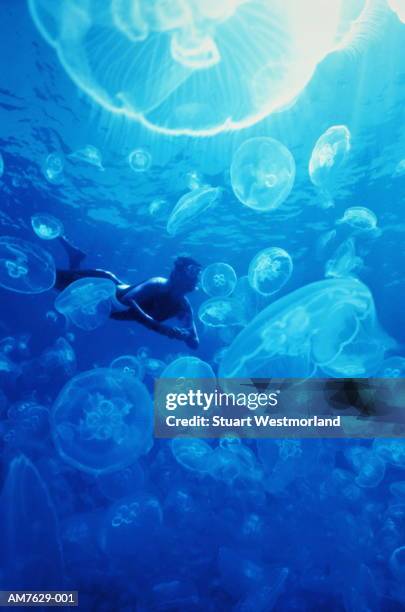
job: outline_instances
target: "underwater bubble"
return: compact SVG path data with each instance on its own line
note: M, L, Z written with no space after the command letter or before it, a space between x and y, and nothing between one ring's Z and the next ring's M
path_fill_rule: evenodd
M277 247L272 247L263 250L256 254L249 265L248 278L251 287L261 295L268 296L278 292L288 281L292 275L293 267L292 259L288 252L281 248Z
M52 240L62 235L64 230L63 225L61 221L55 217L51 215L43 213L39 213L31 216L31 224L36 235L40 238L44 240Z
M325 276L332 278L341 278L353 276L353 272L363 266L363 260L356 256L355 245L354 241L352 239L348 239L339 246L331 259L326 262L325 267Z
M177 462L184 467L189 470L201 473L205 473L209 471L210 468L209 461L212 457L213 453L212 447L206 442L200 439L189 439L178 437L171 440L171 450Z
M6 289L20 293L34 294L46 291L53 287L56 275L54 261L50 254L37 245L15 237L2 236L0 239L0 286Z
M131 355L124 355L116 358L111 362L110 367L114 369L115 368L121 370L125 373L136 378L142 380L144 373L144 368L139 359Z
M60 293L55 302L55 309L78 327L85 330L93 330L102 325L108 320L111 310L111 298L115 296L116 286L111 280L99 278L85 278L74 282Z
M170 235L174 236L198 227L197 220L212 207L218 203L222 195L222 188L203 187L192 191L182 196L175 206L169 217L167 224L167 231Z
M310 0L303 5L302 0L274 3L261 0L231 0L224 2L185 0L168 1L134 0L105 0L101 18L97 2L80 3L80 10L68 0L60 0L60 10L56 14L51 0L28 0L31 16L42 35L55 50L62 65L74 83L94 101L108 111L141 123L149 129L167 134L202 136L249 127L274 112L290 107L312 78L317 66L329 53L351 45L359 32L364 36L365 24L374 25L373 13L374 3L361 0L342 10L342 0L331 0L326 3ZM314 28L314 23L322 23L322 28Z
M130 167L133 171L138 173L147 171L151 166L152 162L152 158L150 153L144 149L140 148L134 150L129 154L128 161Z
M219 378L294 376L303 378L312 374L317 366L325 375L337 377L358 377L369 376L377 371L383 360L385 351L391 349L395 343L379 328L372 296L368 288L356 279L347 278L321 281L307 285L270 304L242 331L227 350L219 369Z
M397 16L400 21L405 24L405 4L404 0L388 0L388 5Z
M4 158L0 151L0 180L2 176L3 176L5 167L4 162Z
M256 210L263 211L274 210L281 206L288 197L294 185L296 168L294 158L288 149L281 143L275 139L262 137L263 138L253 138L243 143L234 154L230 170L232 187L237 198L245 205Z
M135 378L117 369L100 368L79 374L67 383L55 401L52 413L52 423L54 440L63 459L78 469L90 472L100 472L115 471L133 463L141 455L147 453L152 444L152 426L153 412L151 399L145 387Z
M57 153L50 153L46 158L44 162L42 167L42 171L45 177L49 182L53 184L57 184L61 183L63 179L64 163L64 159L62 155Z
M208 266L204 270L201 277L201 285L206 294L213 297L225 296L229 296L233 291L236 285L237 279L234 269L229 265L225 263L215 263Z
M376 229L378 221L376 216L374 212L369 209L365 207L351 207L346 209L342 218L336 221L336 224L346 224L360 231L371 231Z
M345 125L331 126L317 141L311 154L309 165L309 173L312 183L319 188L328 189L333 186L337 173L342 166L351 148L351 135L349 130Z
M74 152L69 155L70 158L93 166L99 169L99 170L104 171L105 169L102 162L102 155L99 149L92 145L86 145L86 146Z
M215 378L215 375L210 365L196 357L184 356L186 357L181 357L168 364L160 376L160 378L178 378L182 379L197 378Z
M239 325L243 325L244 321L244 313L241 304L232 298L226 297L218 297L216 298L212 298L202 303L199 308L198 315L200 321L209 327L225 327Z

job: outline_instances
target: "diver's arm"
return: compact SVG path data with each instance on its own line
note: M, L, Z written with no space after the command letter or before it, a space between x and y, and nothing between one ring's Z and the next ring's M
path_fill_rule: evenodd
M184 328L188 334L188 338L185 340L190 348L198 348L199 344L199 340L197 331L194 320L193 313L191 306L188 300L185 297L183 308L178 318L181 320L184 325Z

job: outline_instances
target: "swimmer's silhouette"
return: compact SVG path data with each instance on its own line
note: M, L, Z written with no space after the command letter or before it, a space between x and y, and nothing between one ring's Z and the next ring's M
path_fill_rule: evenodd
M76 248L65 238L61 236L60 241L63 245L69 257L69 270L57 270L54 288L61 291L77 280L85 278L103 278L111 280L116 286L116 293L112 303L112 308L110 318L118 320L135 321L149 329L165 336L183 341L191 348L195 349L200 345L194 321L192 309L185 295L196 288L201 270L200 264L188 257L178 257L175 261L173 269L168 279L159 277L155 277L136 285L130 285L121 281L111 272L101 269L80 269L80 265L86 256L82 251ZM181 327L172 326L162 323L173 318L178 319L181 323Z

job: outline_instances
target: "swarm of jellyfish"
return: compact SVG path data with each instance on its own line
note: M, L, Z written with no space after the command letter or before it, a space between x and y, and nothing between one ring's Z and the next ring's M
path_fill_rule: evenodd
M167 231L170 235L175 236L195 228L198 224L198 220L201 216L218 203L222 195L222 188L217 188L205 187L191 191L180 198L170 215L167 224Z
M92 330L104 324L107 320L111 312L111 300L115 296L116 288L115 284L110 280L102 278L85 278L76 281L63 290L56 299L55 304L55 309L62 314L76 326L84 330Z
M201 278L201 285L206 294L212 297L225 297L231 294L236 286L237 278L234 269L228 264L220 262L222 263L217 263L211 264L204 269Z
M376 20L373 3L366 0L342 5L341 0L331 0L327 3L311 0L303 4L301 0L273 3L256 0L231 0L224 2L186 0L179 2L152 2L148 0L105 0L101 10L98 2L81 3L80 10L68 0L61 0L60 9L55 12L53 0L29 0L30 11L36 25L49 44L54 48L63 67L79 88L105 109L142 123L151 129L170 134L189 134L203 136L250 126L272 113L290 107L310 80L318 64L331 52L354 44L358 33L364 33L366 23L372 29ZM322 28L314 28L314 23L322 23Z
M117 369L95 369L80 374L67 383L55 401L52 413L52 423L54 440L61 455L67 462L84 471L93 472L113 471L124 467L149 450L152 442L152 407L150 397L146 389L139 380Z
M288 149L280 142L271 138L262 137L260 138L253 138L243 143L236 152L233 158L230 171L232 187L237 198L248 207L261 211L269 211L279 208L289 196L294 185L296 169L294 158Z
M15 292L31 294L40 293L48 290L54 286L56 272L54 261L49 253L35 244L26 241L19 238L3 236L0 239L0 286Z
M31 216L31 224L34 231L36 235L40 238L44 240L52 240L57 238L62 235L64 230L62 222L58 219L50 214L39 213Z
M272 247L263 250L256 254L249 265L248 278L251 287L259 293L265 296L271 295L279 291L288 281L292 275L293 267L292 259L288 252L281 248L277 247Z

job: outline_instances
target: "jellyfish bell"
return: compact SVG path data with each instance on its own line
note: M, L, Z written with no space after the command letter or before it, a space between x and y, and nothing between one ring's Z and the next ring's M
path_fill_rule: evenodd
M64 230L62 222L58 219L52 215L47 214L43 213L39 213L31 216L31 224L34 231L36 235L40 238L44 240L52 240L57 238L62 235Z
M292 275L293 267L292 259L288 252L281 248L277 247L272 247L263 250L256 254L249 265L248 278L250 286L261 295L268 296L278 292L288 281Z
M220 262L220 263L211 264L204 269L201 278L201 284L204 291L211 297L226 296L230 295L233 291L236 285L237 279L234 269L228 264Z
M381 0L332 0L328 2L293 0L227 0L222 2L189 0L154 1L148 0L97 0L79 3L61 0L56 11L54 0L29 0L30 11L36 25L49 44L54 47L65 70L77 85L98 104L109 111L140 122L152 130L169 134L209 135L250 126L272 113L289 107L308 84L318 64L331 52L352 45L358 36L367 32L368 24L374 25ZM322 28L313 27L317 23L322 23Z
M371 232L378 233L378 229L377 227L378 221L377 217L373 211L365 207L356 207L350 207L346 209L342 217L336 221L336 225L346 224L360 232Z
M222 188L203 187L189 192L180 198L170 215L167 224L167 231L170 235L175 236L194 228L197 224L197 220L203 214L216 205L222 196Z

